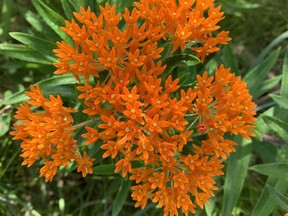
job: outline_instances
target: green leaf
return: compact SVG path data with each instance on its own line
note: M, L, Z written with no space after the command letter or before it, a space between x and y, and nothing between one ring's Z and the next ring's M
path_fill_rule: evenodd
M114 172L115 167L114 164L104 164L100 165L93 167L93 174L96 175L112 175L116 174Z
M282 95L269 94L270 97L278 104L280 108L288 109L288 98L286 97L280 96Z
M262 141L260 142L257 140L253 139L252 146L256 153L260 156L263 161L268 163L275 162L275 158L277 153L277 148L271 143L266 141Z
M232 211L236 204L242 190L244 182L247 172L251 156L251 141L245 139L238 136L233 140L239 145L236 148L236 152L231 154L229 159L227 161L227 165L226 176L224 186L224 195L221 208L221 216L228 216L232 215Z
M209 203L207 204L205 204L205 211L207 216L212 216L213 214L213 212L215 208L216 201L216 197L210 197L208 200Z
M33 27L33 30L36 30L38 34L37 35L37 36L50 41L54 43L59 40L60 40L60 38L45 22L38 13L36 14L31 11L26 11L24 15L24 17L29 24Z
M219 58L219 64L224 64L226 69L227 68L230 67L232 72L236 74L237 75L239 75L238 63L237 62L237 57L234 55L232 46L229 43L227 46L226 44L220 52L219 55L216 55L216 58Z
M287 178L286 180L281 180L270 176L267 180L265 187L264 187L258 200L252 211L252 216L270 216L274 210L277 206L277 203L269 192L268 189L268 185L272 187L274 187L275 190L280 191L286 191L288 188ZM286 163L287 166L288 156L288 146L282 146L278 152L278 153L276 157L276 162L279 163Z
M66 86L65 88L65 85L73 84L77 83L77 82L73 75L71 74L64 75L60 75L62 76L57 75L37 83L41 89L44 95L54 94L67 95L68 97L72 94L76 94L74 92L74 86L73 88L73 92L70 91L72 91L72 87ZM14 94L7 98L4 98L3 104L15 104L23 102L29 99L25 94L23 90Z
M11 32L10 35L11 37L28 46L48 56L52 56L51 57L52 60L54 58L54 62L58 60L54 57L54 53L51 51L56 48L57 48L56 43L51 43L51 42L38 37L23 33L17 32Z
M7 106L0 109L0 137L1 137L9 130L11 118L11 111L6 112L8 111L5 110L10 108L10 106Z
M48 25L65 41L71 44L72 44L72 41L70 37L64 32L60 29L60 27L65 25L65 19L60 15L53 10L41 0L32 0L32 2L34 6L38 12Z
M77 12L81 11L80 10L80 7L82 7L86 9L87 9L88 5L92 10L93 11L95 11L96 7L98 1L96 0L69 0L70 2L74 7Z
M73 11L74 13L75 9L72 3L71 5L71 2L66 0L65 0L61 0L62 6L66 16L68 19L69 20L73 20L71 19L75 16L73 16Z
M282 79L282 75L278 75L278 76L273 77L266 80L262 82L262 84L257 91L257 95L263 95L268 93L272 91L271 90L277 86L281 80Z
M0 53L1 53L8 57L19 59L24 61L37 63L42 64L50 64L54 62L55 60L55 58L41 53L38 51L28 47L24 45L12 44L0 44Z
M266 56L268 54L269 54L272 49L277 46L282 42L288 38L288 31L285 32L281 34L272 41L260 54L254 62L253 66L252 67L256 66L261 63Z
M288 211L288 197L285 196L276 189L275 188L268 185L267 185L269 193L271 194L275 201L283 210Z
M127 7L128 8L133 6L134 2L135 1L129 0L124 1L114 0L109 0L109 2L112 6L112 4L116 4L118 6L116 7L118 12L124 12L124 9Z
M165 64L170 67L184 67L193 66L198 64L201 63L201 60L195 56L190 54L177 54L170 56L166 58L163 60L163 64Z
M286 191L288 187L287 181L278 180L272 177L269 177L267 181L267 183L263 189L259 198L257 201L257 202L252 211L251 216L268 216L272 215L272 213L277 206L278 204L269 192L268 187L268 185L272 186L275 189L279 191Z
M247 82L249 91L253 96L254 100L260 96L258 89L263 85L263 81L265 78L267 73L269 72L276 62L278 58L280 52L280 48L275 51L262 62L257 65L252 69L244 76L244 80Z
M119 215L120 212L128 195L131 185L131 181L129 180L125 180L123 179L120 187L115 200L114 199L112 210L112 216L116 216Z
M282 78L280 90L280 95L286 98L288 98L288 48L287 46L285 53L283 66L282 73ZM287 33L287 38L288 36L288 31Z
M270 116L263 115L262 117L265 122L270 129L274 132L281 138L284 140L288 140L288 132L287 134L288 128L288 124L285 122L277 118Z
M250 167L249 169L257 172L261 174L273 177L279 179L286 180L288 185L288 163L278 162L274 162L276 163L269 163L257 165Z
M8 37L8 33L10 28L12 11L13 0L3 0L3 4L1 4L2 8L1 12L2 12L1 20L2 34L0 31L1 39L1 40L6 41L7 37Z

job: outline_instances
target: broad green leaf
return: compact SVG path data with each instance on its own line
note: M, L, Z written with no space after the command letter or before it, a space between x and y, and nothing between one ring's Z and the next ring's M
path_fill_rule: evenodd
M288 163L278 162L274 162L276 163L270 163L255 165L249 168L249 169L257 172L264 175L273 177L279 179L286 180L288 185Z
M282 73L282 78L280 90L280 95L286 98L288 98L288 48L287 46L285 53L283 66ZM287 38L288 36L288 31L287 33Z
M72 93L72 87L64 86L66 85L78 83L72 74L66 74L68 75L63 75L61 76L57 75L37 83L43 92L43 94L48 95L53 93L54 94L65 94L65 87L68 95L69 97L69 94L74 94L74 88ZM14 94L9 97L4 99L3 104L14 104L23 102L30 98L25 95L24 91L21 91ZM59 91L62 89L63 92ZM71 88L69 89L66 88Z
M280 108L288 109L288 97L284 97L280 95L270 94L268 95L278 104Z
M100 164L102 165L98 165L94 167L93 168L93 175L112 175L116 174L114 172L115 167L114 164Z
M11 32L10 35L11 37L28 46L48 56L52 56L51 57L52 60L54 58L54 62L58 60L54 57L54 56L53 49L57 48L56 43L51 43L51 42L35 36L31 36L33 35L17 32Z
M287 134L288 128L288 124L285 122L277 118L270 116L263 115L262 117L265 122L270 129L274 132L281 138L284 140L288 140L288 132Z
M60 15L53 10L41 0L32 0L32 2L34 6L38 12L48 25L65 41L72 44L72 41L70 37L64 32L60 29L60 27L65 25L65 19Z
M236 204L242 190L244 182L247 172L251 156L251 141L245 139L238 136L233 140L239 145L236 148L236 152L231 154L227 161L227 165L226 176L224 186L224 195L223 200L221 206L221 216L228 216L232 215L232 211Z
M283 210L288 211L288 197L285 196L276 189L268 185L267 185L269 193L271 194L275 201ZM281 191L284 193L285 193L285 191Z
M38 51L23 45L13 44L0 44L0 53L1 53L8 57L19 59L24 61L37 63L42 64L50 64L54 62L56 58L46 55L43 54Z
M247 82L249 91L253 96L254 100L260 96L262 95L260 93L259 95L258 89L263 85L263 81L265 78L267 73L269 72L276 62L278 58L280 51L280 49L278 49L275 51L270 55L262 62L257 65L252 69L244 76L244 80Z
M116 197L113 203L112 212L112 216L116 216L119 215L120 212L128 195L130 189L131 183L131 182L132 181L123 179L120 187Z

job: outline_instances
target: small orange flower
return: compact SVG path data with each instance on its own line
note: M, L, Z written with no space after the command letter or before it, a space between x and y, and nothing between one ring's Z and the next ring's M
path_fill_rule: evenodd
M83 157L80 157L80 156L76 158L77 164L78 162L77 172L82 172L82 176L85 177L86 177L87 173L90 174L94 173L93 172L92 168L93 162L96 159L92 158L88 158L88 156L86 152L84 152L83 155Z
M82 137L87 139L85 144L88 145L94 143L98 140L99 136L98 130L95 129L87 126L86 128L85 126L85 128L87 132L87 133L81 135Z
M132 169L130 161L127 159L123 159L119 160L116 164L116 167L114 172L116 173L122 171L122 176L125 177L129 171L129 173L130 173Z
M45 178L45 182L51 181L49 182L51 182L57 171L57 165L56 167L55 162L51 161L47 161L43 163L45 164L44 165L40 170L40 176L44 176Z

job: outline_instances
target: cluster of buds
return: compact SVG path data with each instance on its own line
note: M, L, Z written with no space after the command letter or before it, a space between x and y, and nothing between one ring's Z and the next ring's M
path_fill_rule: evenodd
M163 59L172 56L174 52L184 52L188 49L203 61L207 55L219 50L218 44L226 44L230 39L227 31L214 32L220 28L217 24L223 17L220 6L214 7L214 0L142 0L136 3L132 12L126 8L123 14L116 14L116 5L101 7L99 17L89 9L80 8L80 13L74 13L76 20L67 21L62 29L72 38L75 44L69 44L63 41L57 43L59 49L53 50L60 61L54 64L57 69L54 74L72 73L79 82L77 87L79 101L83 104L82 114L86 116L87 121L73 125L73 114L76 110L65 107L60 96L45 98L38 87L31 86L31 91L25 93L31 98L28 102L19 106L15 118L21 122L14 124L16 130L10 133L16 138L21 140L23 164L30 166L39 158L45 160L39 174L45 177L46 181L52 181L59 166L65 166L72 161L77 163L77 170L84 176L93 172L93 155L88 156L85 145L99 145L104 151L103 158L110 157L115 160L115 172L136 182L132 189L132 197L136 202L135 206L144 208L149 200L159 205L164 211L164 215L178 215L179 208L186 216L190 212L194 213L196 206L203 207L209 197L214 196L213 191L217 190L213 177L222 175L223 161L234 149L236 143L226 138L226 134L240 135L246 138L253 136L255 105L244 81L237 77L222 65L217 68L214 75L209 76L206 71L202 76L197 74L195 87L185 88L179 84L179 79L167 73L168 67L163 63ZM73 132L84 126L86 131L82 136L85 140L84 146L76 142ZM165 50L162 44L170 44ZM192 140L192 136L197 136L196 141Z

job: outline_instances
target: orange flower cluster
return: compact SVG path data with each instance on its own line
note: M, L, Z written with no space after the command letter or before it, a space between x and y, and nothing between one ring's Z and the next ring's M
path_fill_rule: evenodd
M14 139L20 139L23 152L21 156L25 159L23 165L31 166L37 158L45 159L44 166L40 171L40 175L51 181L59 166L66 166L72 159L78 163L78 171L82 171L83 176L92 172L92 160L85 151L82 156L71 133L80 126L85 126L86 132L81 136L86 139L86 145L104 143L99 147L104 150L103 158L110 157L116 160L115 171L136 182L132 189L132 197L136 202L136 207L144 208L149 199L164 209L164 215L178 215L179 208L186 216L190 212L194 213L196 206L203 207L209 197L214 195L213 191L217 189L213 177L222 175L222 161L233 151L236 144L231 140L224 138L225 134L239 134L246 138L253 136L255 105L245 83L222 65L215 71L215 76L209 76L206 71L202 76L198 75L196 88L183 89L179 83L179 79L174 79L166 71L166 66L162 64L163 56L171 56L173 52L179 48L183 51L187 48L193 49L203 62L208 54L218 50L217 44L226 44L230 39L224 30L214 36L214 31L219 29L218 22L224 17L219 7L214 7L214 0L141 0L131 12L127 8L123 14L116 14L116 5L100 7L101 14L97 16L89 9L81 8L80 13L73 13L77 20L66 21L66 26L62 28L75 42L74 46L63 42L57 43L59 48L55 52L60 62L53 64L57 67L56 74L72 73L80 83L83 75L86 81L77 87L79 94L78 99L84 102L83 114L92 120L72 126L73 120L71 114L75 110L64 107L60 96L45 99L38 87L31 87L31 92L25 93L32 99L27 103L43 110L39 113L33 112L27 104L20 105L15 118L23 124L15 124ZM192 135L198 133L200 140L192 142ZM166 43L171 47L166 50L159 44ZM94 77L97 81L92 83L90 77ZM121 21L123 29L118 26Z
M92 163L94 159L88 159L86 151L82 157L77 149L76 141L73 137L74 126L72 126L73 120L71 113L77 112L77 110L64 107L60 96L55 97L51 95L49 99L45 99L38 86L36 88L31 85L31 91L26 93L30 98L29 102L20 105L14 118L21 121L23 124L14 124L15 130L10 133L14 136L12 140L22 140L21 147L23 152L20 156L24 158L22 165L26 165L29 167L35 162L37 158L43 158L45 161L43 166L40 171L40 176L45 176L45 181L51 181L56 173L59 166L67 166L72 159L77 161L78 165L78 172L82 171L82 175L84 176L88 173L92 173ZM29 106L30 105L36 108L42 108L42 112L33 112Z

